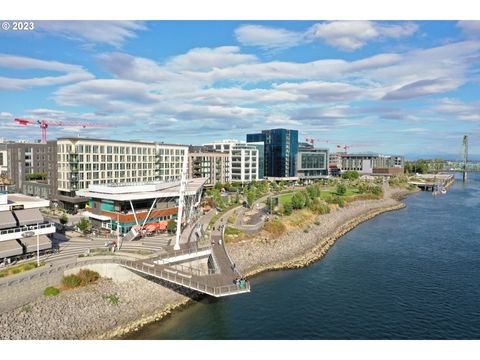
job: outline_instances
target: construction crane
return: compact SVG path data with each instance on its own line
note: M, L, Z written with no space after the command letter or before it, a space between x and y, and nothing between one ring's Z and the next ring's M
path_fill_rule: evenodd
M335 146L338 148L344 149L345 155L347 155L348 149L352 147L365 147L372 146L372 144L352 144L348 145L339 145Z
M47 139L47 128L50 126L72 126L85 128L88 127L113 127L116 125L106 124L84 123L74 123L58 121L42 120L32 121L16 118L15 117L15 122L20 124L26 126L30 124L35 125L39 125L42 130L42 143L46 145Z
M317 142L324 142L329 143L334 141L336 140L326 139L317 139L311 138L307 138L304 140L308 143L312 144L313 147L316 141Z

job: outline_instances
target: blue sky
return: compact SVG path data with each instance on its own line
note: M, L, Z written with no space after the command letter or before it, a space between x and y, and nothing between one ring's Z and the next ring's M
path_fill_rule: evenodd
M388 153L458 156L463 133L470 134L470 152L480 154L480 21L308 21L35 21L35 31L0 31L0 138L33 140L40 138L40 129L33 126L22 127L14 122L15 117L79 122L115 124L114 128L49 127L49 139L64 136L82 136L195 144L226 138L245 139L245 134L268 128L286 127L300 130L300 140L315 138L318 146L334 148L338 144L352 145L350 152L373 151Z

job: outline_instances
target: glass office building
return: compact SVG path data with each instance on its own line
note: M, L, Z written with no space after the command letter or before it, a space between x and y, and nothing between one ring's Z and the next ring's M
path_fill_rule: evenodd
M278 129L271 129L269 130L264 130L260 133L252 134L247 134L247 143L260 142L264 142L264 175L268 177L294 177L296 172L296 165L298 149L298 130Z

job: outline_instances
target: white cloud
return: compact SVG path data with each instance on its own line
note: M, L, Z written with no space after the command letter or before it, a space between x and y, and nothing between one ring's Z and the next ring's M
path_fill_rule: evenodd
M240 64L253 63L257 61L256 55L244 54L240 53L240 48L235 46L221 46L223 47L211 48L195 48L190 50L185 54L179 55L172 58L166 64L167 68L179 71L185 70L190 71L199 71L208 70L214 68L226 68Z
M34 69L51 71L63 73L65 75L55 76L49 76L30 78L26 79L18 78L0 77L0 90L20 90L25 88L56 85L86 80L93 78L93 75L80 66L61 63L56 61L49 61L20 56L4 54L0 54L0 68L28 70Z
M364 46L368 42L375 39L388 38L399 38L413 35L418 29L418 25L411 23L406 23L399 25L391 25L381 24L365 20L358 21L332 21L324 23L319 23L312 26L308 31L308 36L315 40L320 39L324 41L328 44L343 51L354 51Z
M303 42L304 38L304 34L300 32L295 32L280 28L275 28L259 25L242 25L235 30L236 40L245 46L255 46L267 49L282 49L296 46Z
M276 89L288 91L298 94L302 94L308 96L311 100L325 102L336 102L351 101L360 98L361 95L366 92L365 90L351 85L347 83L314 81L306 81L308 82L294 83L283 83L276 86Z
M465 20L463 21L459 21L457 24L458 27L462 28L462 29L467 35L472 36L480 36L480 21L476 20Z
M70 21L35 21L36 31L42 30L50 34L67 37L71 39L99 43L108 44L119 48L125 41L136 37L136 31L144 30L148 29L141 22L135 21L107 21L74 20Z

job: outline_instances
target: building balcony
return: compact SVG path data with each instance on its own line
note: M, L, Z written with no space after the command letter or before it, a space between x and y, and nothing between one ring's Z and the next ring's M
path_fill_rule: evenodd
M18 227L10 229L0 230L0 241L20 239L23 237L41 235L45 235L55 233L56 229L54 223L48 222L38 224Z

